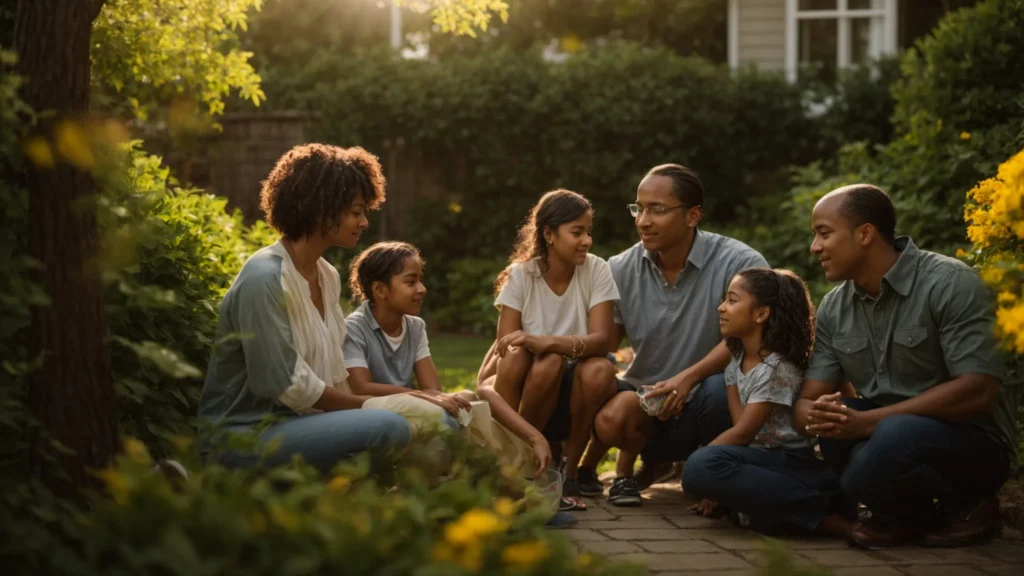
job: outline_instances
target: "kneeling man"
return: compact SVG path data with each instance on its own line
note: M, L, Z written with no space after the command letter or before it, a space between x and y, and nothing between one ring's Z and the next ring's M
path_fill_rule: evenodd
M814 234L811 252L819 258L828 280L844 282L824 297L818 311L814 349L794 418L799 431L819 437L823 455L841 474L842 489L853 505L863 503L870 509L871 519L854 525L852 543L870 549L893 547L912 540L924 545L945 546L967 545L992 537L1000 530L997 492L1007 478L1016 454L1016 431L1013 416L1015 389L1006 382L993 331L993 300L975 270L957 260L919 249L909 237L895 237L896 214L888 196L874 185L854 185L832 191L818 202L811 217ZM836 388L848 380L861 397L841 399Z

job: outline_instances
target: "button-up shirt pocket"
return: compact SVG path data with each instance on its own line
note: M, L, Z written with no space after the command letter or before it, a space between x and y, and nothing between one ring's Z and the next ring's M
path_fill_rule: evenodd
M873 377L873 363L872 356L868 349L868 339L864 337L856 337L840 338L833 338L833 348L846 378L859 390L864 389Z
M936 355L934 349L934 342L930 342L928 327L910 327L893 330L892 367L895 387L906 388L914 383L929 380L923 376L935 373L938 370L945 370L941 363L936 365ZM915 390L919 393L924 390ZM897 386L898 381L901 385Z

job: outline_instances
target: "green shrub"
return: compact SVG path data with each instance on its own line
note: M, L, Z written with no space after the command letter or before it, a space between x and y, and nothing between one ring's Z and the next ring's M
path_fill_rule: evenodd
M428 576L476 574L586 575L635 574L640 570L587 554L577 555L568 537L543 527L549 515L528 483L512 471L503 471L488 451L468 445L462 435L447 435L442 441L455 458L442 483L435 480L437 467L429 452L414 448L380 472L371 475L368 457L342 464L326 479L300 461L263 473L212 466L199 467L188 451L180 455L193 472L188 479L173 483L151 470L152 462L142 443L129 439L117 465L100 473L106 492L93 497L90 511L80 514L68 523L63 540L33 531L34 522L3 523L5 557L15 573L57 573L87 576L133 574L230 575L379 574ZM28 543L17 531L26 529L43 540Z
M107 288L107 315L111 333L111 353L123 432L143 439L147 445L156 446L173 435L190 433L196 411L202 376L215 341L217 312L222 296L250 254L275 240L271 231L262 221L251 228L244 225L240 212L227 212L226 200L193 190L181 190L157 157L145 155L134 142L119 156L121 168L105 179L100 202L100 225L103 232L103 266Z
M918 115L925 114L933 120L941 120L953 130L974 132L1015 121L1019 131L1024 115L1022 104L1024 69L1020 60L1024 47L1024 0L984 0L976 5L947 14L929 35L919 40L903 59L903 79L892 88L896 101L895 121L901 133L911 131ZM1008 150L1004 157L1015 151Z

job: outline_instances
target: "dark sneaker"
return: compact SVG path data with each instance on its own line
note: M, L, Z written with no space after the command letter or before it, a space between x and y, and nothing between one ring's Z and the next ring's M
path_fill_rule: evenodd
M642 502L641 496L636 481L633 477L619 477L614 480L612 485L609 490L608 499L611 503L617 506L640 506Z
M971 509L947 509L943 511L941 520L937 528L929 531L916 541L919 545L935 547L951 547L966 546L981 543L994 538L1001 531L1001 520L998 498L994 496L983 501Z
M868 520L854 524L850 539L852 544L866 550L882 550L897 547L909 542L921 532L910 525L893 522L885 522L873 518Z
M604 491L604 486L598 478L595 470L579 467L577 474L577 482L579 487L580 493L584 496L594 497L603 495Z
M649 462L644 461L635 477L638 490L645 490L654 484L667 482L680 479L681 474L681 466L677 466L671 462Z

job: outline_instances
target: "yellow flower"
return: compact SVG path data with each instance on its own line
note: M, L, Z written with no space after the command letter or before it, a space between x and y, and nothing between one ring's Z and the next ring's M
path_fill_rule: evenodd
M462 206L457 202L453 202L455 201L449 203L448 207L449 211L450 211L457 214L462 212Z
M966 131L962 131L960 135L960 139L965 141L969 141L971 138L971 134Z
M344 493L351 484L351 479L345 476L340 475L333 477L327 486L327 490L331 492Z
M88 170L94 165L96 160L86 131L77 123L70 121L64 121L57 125L54 131L56 147L59 154L81 170Z
M147 465L152 463L152 460L145 445L137 439L129 437L124 440L124 451L128 458L134 462Z
M594 558L590 553L583 553L575 558L575 563L578 568L584 569L590 566L593 562Z
M1020 302L1012 307L998 309L996 313L998 330L1005 339L1009 349L1019 354L1024 354L1024 302Z
M518 513L518 507L514 501L506 497L501 497L494 501L494 510L501 516L507 518L512 518Z
M998 304L1002 306L1002 305L1011 304L1016 301L1016 296L1013 292L1007 291L1001 291L998 296Z
M100 472L99 475L116 503L123 506L127 501L131 491L130 486L123 474L112 468L108 468Z
M537 563L546 559L550 554L550 549L547 543L542 540L531 540L510 545L503 550L501 555L504 563L510 566L518 568L527 568Z
M25 144L25 154L31 162L37 168L52 169L55 165L55 159L51 147L45 139L40 137L34 137Z
M980 274L983 281L990 286L996 286L1001 283L1005 274L1003 269L997 266L993 266L989 265L982 268Z
M457 546L464 546L494 534L504 532L508 527L508 523L490 510L476 508L466 512L458 520L447 525L445 529L445 537L448 542Z

